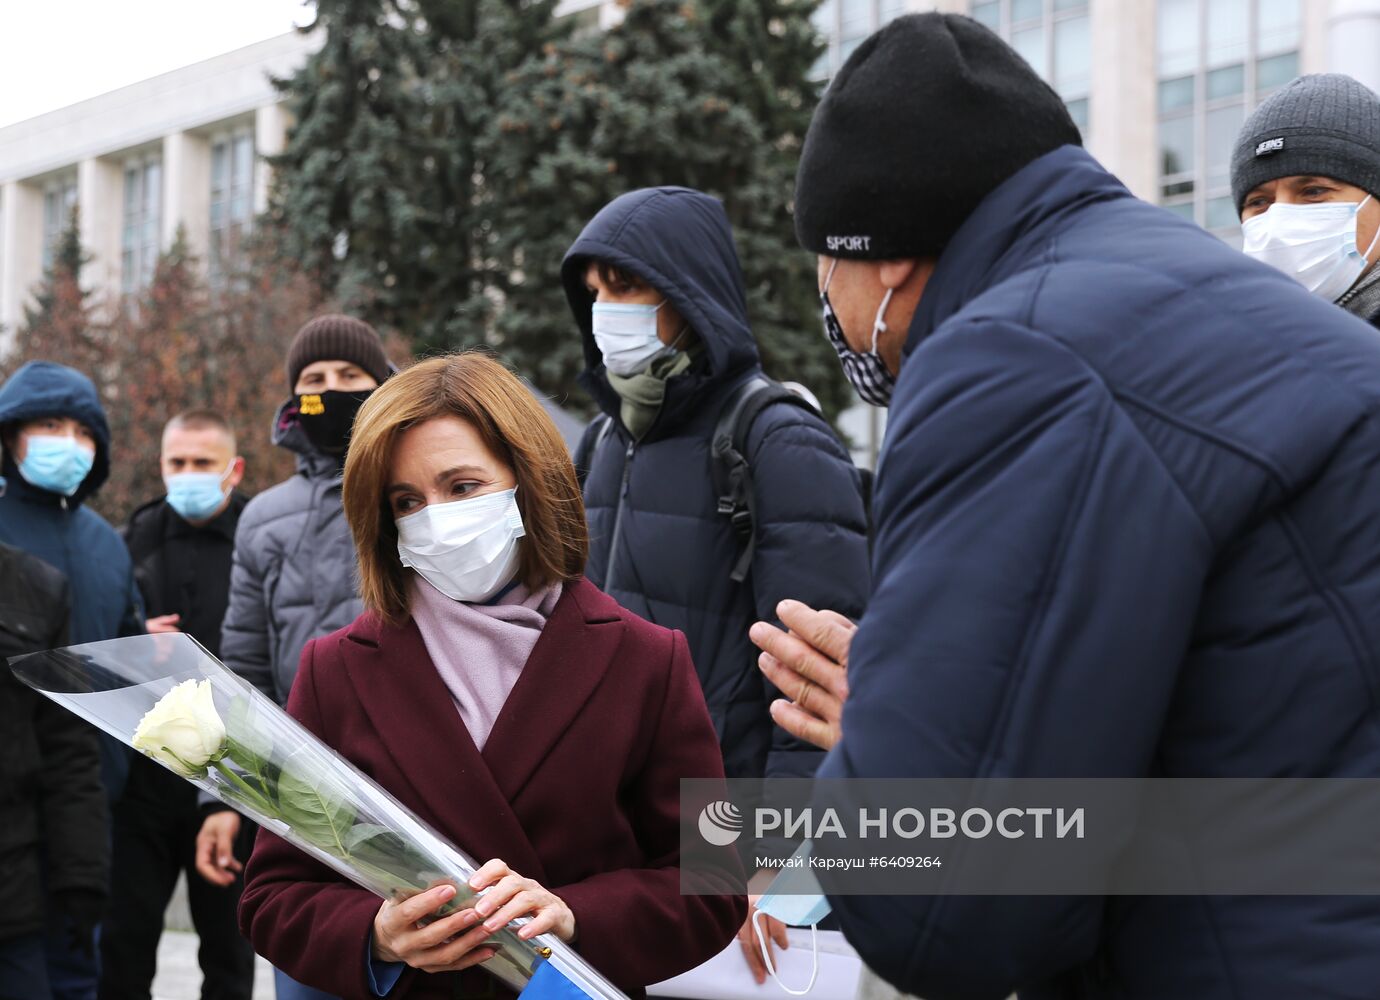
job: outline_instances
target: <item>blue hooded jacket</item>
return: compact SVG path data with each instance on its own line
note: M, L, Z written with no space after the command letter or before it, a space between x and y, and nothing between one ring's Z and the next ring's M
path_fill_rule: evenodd
M584 491L591 539L587 577L635 614L686 634L730 777L809 776L823 756L773 725L767 706L775 693L760 674L747 632L755 620L775 620L778 601L794 598L853 617L861 612L868 586L866 526L858 474L842 445L820 417L790 404L776 403L761 411L746 442L756 497L756 548L748 577L741 585L729 579L741 545L728 518L717 512L710 451L712 434L726 395L762 370L748 319L742 275L728 218L718 200L687 188L663 187L624 194L598 213L570 249L561 268L566 294L583 337L587 369L580 380L616 426L591 457ZM620 399L610 386L591 329L591 299L583 278L591 259L603 260L641 278L666 296L704 345L704 354L689 372L669 379L662 409L643 438L634 443L619 419Z
M93 467L71 499L38 488L25 481L7 450L2 463L6 487L0 499L0 540L48 562L67 577L71 590L70 641L75 645L144 632L144 617L128 551L118 533L100 516L83 504L107 479L110 467L108 423L92 380L70 367L44 361L26 363L0 387L0 430L7 434L15 425L45 416L75 417L93 431L97 446Z
M1380 343L1373 328L1172 214L1137 200L1083 150L1065 146L1033 162L987 196L944 250L910 327L875 488L875 588L852 646L842 739L819 770L826 777L1380 777ZM933 1000L968 998L1225 998L1375 997L1380 979L1380 900L1364 897L834 897L830 899L847 935L870 966L898 987Z

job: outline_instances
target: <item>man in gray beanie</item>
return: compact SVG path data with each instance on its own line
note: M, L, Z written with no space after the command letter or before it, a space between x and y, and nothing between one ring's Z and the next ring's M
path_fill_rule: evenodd
M1243 225L1245 253L1283 270L1314 292L1380 328L1380 172L1380 97L1357 81L1343 74L1302 76L1263 102L1245 123L1237 141L1232 163L1233 194Z

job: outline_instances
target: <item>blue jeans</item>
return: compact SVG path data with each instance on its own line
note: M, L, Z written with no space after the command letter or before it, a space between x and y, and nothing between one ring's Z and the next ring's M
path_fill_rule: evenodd
M47 959L43 935L40 931L0 940L0 1000L52 1000L47 971Z
M274 973L274 980L276 1000L338 1000L329 994L297 982L285 973L275 968Z

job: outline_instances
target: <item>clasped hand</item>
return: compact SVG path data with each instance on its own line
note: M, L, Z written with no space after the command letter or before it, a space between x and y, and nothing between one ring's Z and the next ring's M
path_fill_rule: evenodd
M488 889L475 905L427 923L422 922L455 897L456 888L442 884L401 902L385 901L374 918L372 956L384 962L401 962L429 973L452 972L485 962L496 954L496 948L483 942L518 917L533 917L515 933L525 941L549 931L568 943L574 940L576 929L574 915L562 900L536 882L511 871L503 861L496 858L483 865L467 883L475 891Z

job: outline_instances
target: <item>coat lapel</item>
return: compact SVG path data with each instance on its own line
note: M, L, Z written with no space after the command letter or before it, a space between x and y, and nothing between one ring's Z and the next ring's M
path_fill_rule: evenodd
M494 725L482 756L506 801L514 801L595 691L622 639L625 628L616 604L583 578L567 585Z
M463 724L449 692L432 663L416 624L410 620L399 626L374 625L373 629L356 627L341 645L347 675L367 716L413 794L398 793L419 814L480 864L492 858L501 858L514 870L542 882L546 875L532 845L514 815L509 802Z

